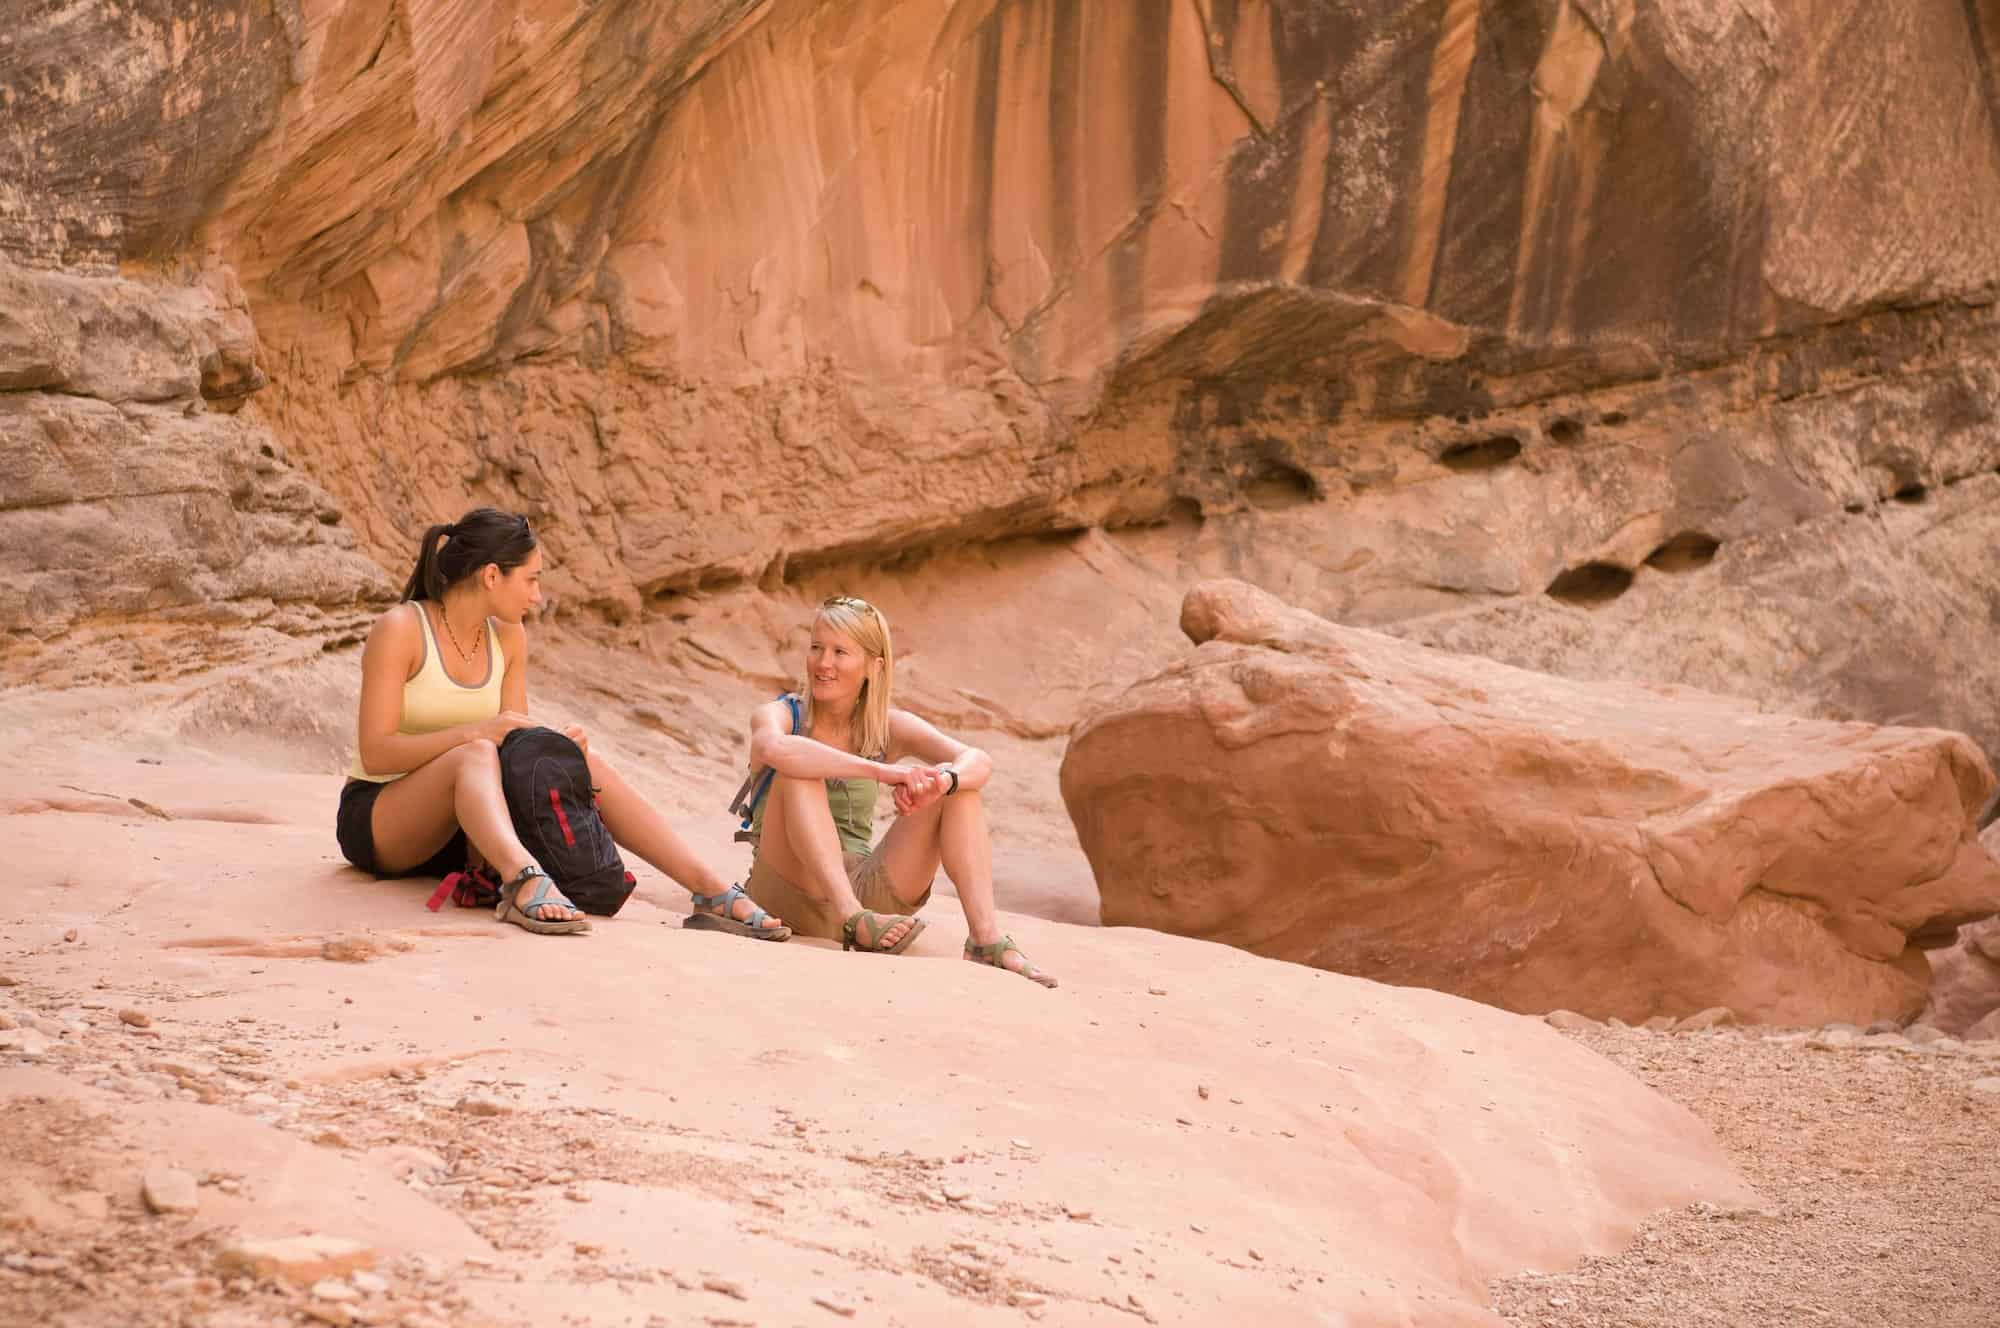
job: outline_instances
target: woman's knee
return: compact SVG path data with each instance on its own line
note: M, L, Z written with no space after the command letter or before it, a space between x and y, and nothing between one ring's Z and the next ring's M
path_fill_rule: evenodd
M819 779L780 775L775 776L771 789L771 796L789 801L799 798L812 798L823 804L828 804L828 793L825 781Z
M491 773L497 776L499 767L498 746L489 739L478 737L469 740L454 748L449 755L460 778L472 775Z

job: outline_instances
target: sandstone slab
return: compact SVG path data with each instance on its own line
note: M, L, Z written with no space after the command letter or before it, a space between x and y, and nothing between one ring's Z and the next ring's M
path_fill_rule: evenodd
M2000 910L2000 869L1975 840L1973 818L1995 784L1982 755L1960 734L1798 720L1691 690L1567 682L1329 624L1241 583L1210 582L1187 595L1181 625L1198 648L1079 727L1063 760L1062 791L1098 880L1105 924L1152 926L1385 981L1432 986L1522 1011L1562 1008L1629 1020L1725 1005L1746 1020L1799 1023L1909 1017L1923 1004L1930 976L1920 947L1947 939L1960 922Z
M218 1272L280 1279L299 1286L309 1286L321 1280L372 1267L376 1257L374 1248L362 1242L338 1236L314 1234L273 1239L248 1239L229 1244L218 1253L215 1263Z
M20 1212L15 1190L125 1174L132 1148L242 1180L203 1188L203 1223L261 1239L314 1230L363 1242L400 1287L423 1272L442 1319L541 1324L577 1314L677 1321L696 1308L761 1321L810 1322L814 1294L910 1323L1006 1318L1010 1292L1046 1297L1049 1321L1112 1326L1133 1317L1096 1299L1137 1297L1162 1323L1219 1323L1249 1307L1272 1320L1482 1326L1491 1277L1614 1250L1655 1210L1751 1201L1705 1125L1554 1029L1470 1002L1328 974L1182 938L1004 917L1003 925L1067 981L1059 994L958 959L963 933L947 906L904 959L865 965L829 946L725 944L679 927L681 895L644 887L613 924L564 954L467 911L434 919L417 892L329 862L325 824L340 781L218 760L155 771L235 815L217 820L133 777L129 755L37 742L33 769L28 750L0 762L0 808L57 785L141 793L178 813L117 826L88 811L19 810L23 917L125 906L91 951L39 950L14 967L33 989L66 1001L100 970L135 990L163 990L179 954L214 956L201 1000L176 1003L160 1059L256 1058L272 1077L222 1103L140 1102L44 1070L0 1065L0 1094L18 1151L62 1124L72 1133L0 1167L0 1206ZM437 1001L440 977L468 990L499 990L527 964L566 1002L500 1021L494 1005ZM407 935L417 946L405 963L326 965L309 939L359 930ZM852 1009L902 1007L974 1012L984 1033L918 1019L899 1042L854 1024ZM199 912L221 874L248 859L296 888L250 891L226 916ZM461 1094L503 1093L517 1105L500 1123L435 1108ZM66 886L51 868L90 842L98 869ZM994 1058L990 1037L1035 1047L1035 1075ZM128 1045L107 1016L82 1032L91 1056ZM338 1153L310 1142L332 1106L354 1149ZM407 1161L427 1175L446 1158L453 1174L422 1190L395 1177ZM1280 1024L1245 1026L1260 999L1299 1013ZM699 1288L711 1277L743 1288L747 1306ZM881 1112L898 1101L894 1149L884 1149ZM342 1275L299 1265L294 1287ZM523 1262L517 1237L554 1258Z

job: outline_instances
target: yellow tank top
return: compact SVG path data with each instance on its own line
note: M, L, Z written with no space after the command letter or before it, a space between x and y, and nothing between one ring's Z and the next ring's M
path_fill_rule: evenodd
M485 625L488 671L482 683L472 687L456 682L444 670L429 615L421 602L416 603L425 651L419 670L404 683L399 734L420 735L491 718L500 712L505 661L492 618ZM348 777L369 782L386 783L402 777L401 773L376 775L363 770L358 749Z

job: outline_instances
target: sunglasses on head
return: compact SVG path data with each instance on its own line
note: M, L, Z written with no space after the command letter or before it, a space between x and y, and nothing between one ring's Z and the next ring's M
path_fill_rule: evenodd
M875 613L874 607L864 599L852 596L841 595L829 597L822 601L821 608L834 607L843 607L867 612L871 614Z

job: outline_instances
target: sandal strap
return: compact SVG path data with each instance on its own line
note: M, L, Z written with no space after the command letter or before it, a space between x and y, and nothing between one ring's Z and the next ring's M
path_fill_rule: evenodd
M987 945L974 945L968 938L965 944L965 956L986 964L1037 981L1042 979L1041 971L1010 936L1003 935L1001 939ZM1008 969L1004 962L1006 954L1011 951L1022 956L1023 964L1018 970Z
M539 921L554 921L559 919L537 919L534 910L546 906L561 908L570 912L582 912L556 886L554 882L540 866L529 864L505 888L511 900L517 889L532 877L541 877L541 883L534 894L524 903L515 901L514 908L524 915Z
M704 909L715 908L727 909L737 897L747 897L740 883L732 883L723 891L713 895L705 895L690 891L692 901L696 906Z
M844 936L849 942L859 943L858 933L865 920L879 924L881 916L870 910L862 909L844 920L842 926ZM875 936L878 940L881 933L888 928L878 926Z
M898 914L885 914L863 908L846 919L842 926L844 940L856 946L871 951L878 950L885 935L899 924L918 925L916 918ZM863 944L859 931L863 925L869 925L871 929L867 942Z
M773 930L765 925L770 921L770 914L747 894L740 883L732 883L725 891L712 895L704 895L690 891L693 905L700 910L714 910L722 916L741 922L754 929ZM750 916L744 919L735 919L733 912L733 902L739 898L750 902L753 910Z

